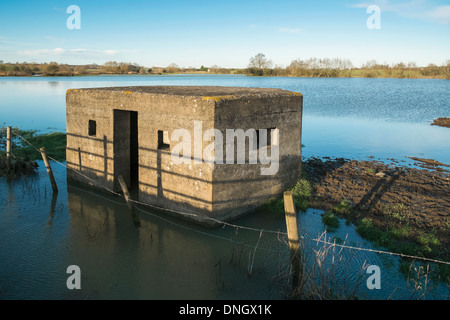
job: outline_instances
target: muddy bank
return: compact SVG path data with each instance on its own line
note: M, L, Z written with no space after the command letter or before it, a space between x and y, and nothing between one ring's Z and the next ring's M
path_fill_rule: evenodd
M351 218L369 217L378 225L385 228L395 225L406 225L429 231L437 234L442 244L450 244L450 175L447 171L412 168L404 166L397 162L385 163L377 161L360 161L344 159L312 158L305 161L303 168L309 179L314 185L315 191L311 199L311 207L332 210L345 200L351 211Z
M446 117L442 118L439 118L435 119L431 125L433 125L445 127L450 128L450 118Z
M422 168L445 172L450 173L450 165L445 164L432 159L426 159L414 157L407 157L417 162L413 163Z

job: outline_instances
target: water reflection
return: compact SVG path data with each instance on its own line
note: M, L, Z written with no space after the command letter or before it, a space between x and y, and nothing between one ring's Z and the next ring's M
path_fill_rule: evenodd
M214 237L215 230L199 230L197 226L175 220L174 225L169 223L167 219L159 220L147 214L140 212L139 217L140 225L136 226L135 219L124 204L110 204L106 206L99 201L98 197L68 186L68 201L71 229L71 241L73 245L68 252L68 259L85 271L86 280L84 284L92 294L91 298L120 298L124 297L154 299L218 299L225 293L218 291L217 274L218 257L230 249L230 243ZM257 296L268 293L255 291L251 287L236 296L251 298L253 294ZM226 279L227 285L232 285L235 293L235 279L240 277L238 270L232 280ZM208 233L213 236L209 240Z
M56 81L49 81L48 84L50 87L58 87L60 84L60 82Z
M58 193L53 193L52 196L51 205L50 209L49 218L46 225L49 227L53 226L52 225L53 218L55 214L56 206L58 197Z
M208 229L138 205L135 218L129 210L123 198L83 188L78 185L65 185L66 169L55 165L53 169L60 192L53 197L45 168L41 162L37 175L12 181L0 180L0 202L2 206L0 213L0 283L2 299L284 299L288 297L288 284L289 252L285 235L285 222L283 216L260 211L234 221L241 228L229 227ZM357 285L359 298L392 299L408 299L413 291L399 270L399 257L334 247L324 259L324 271L330 270L332 259L340 262L330 276L324 275L333 282L321 282L326 286L333 283L337 289L352 290ZM299 232L304 242L303 252L306 258L306 270L317 262L317 252L323 251L323 244L316 241L326 229L322 222L320 210L309 209L299 214ZM339 229L328 232L327 239L355 247L372 248L370 243L360 238L354 227L341 220ZM382 271L382 290L368 290L365 284L366 276L363 267L368 264L378 265ZM81 290L68 290L66 268L71 265L78 265L81 269ZM446 299L449 292L442 283L425 298ZM317 280L323 280L323 274L317 272ZM278 231L273 233L259 230Z

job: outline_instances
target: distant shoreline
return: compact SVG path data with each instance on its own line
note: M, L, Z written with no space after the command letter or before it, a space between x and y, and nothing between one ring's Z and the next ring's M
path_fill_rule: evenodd
M40 75L5 75L1 74L0 78L14 77L21 78L32 77L41 78L49 77L53 78L60 77L78 77L111 76L143 76L141 77L150 76L150 77L157 76L190 75L231 75L238 76L259 77L263 78L272 77L305 78L365 78L388 79L418 79L441 80L450 80L450 77L436 76L404 77L406 76L363 76L359 75L339 76L304 76L282 75L268 75L256 76L247 74L237 73L206 73L194 72L190 73L178 72L180 73L146 74L140 74L134 73L130 74L110 73L102 73L63 75Z
M33 76L52 77L104 76L113 75L138 75L142 76L173 75L236 75L262 77L292 77L315 78L397 78L420 79L450 79L450 62L445 65L438 66L431 64L425 67L419 67L414 64L406 65L402 63L392 66L373 63L359 67L355 67L349 62L339 60L319 59L311 59L306 61L296 60L286 67L270 66L264 64L254 65L244 68L224 68L216 66L196 68L192 67L182 68L174 64L164 67L144 67L136 64L112 61L101 65L94 64L90 65L77 65L59 64L55 62L47 63L0 63L0 77L29 77Z

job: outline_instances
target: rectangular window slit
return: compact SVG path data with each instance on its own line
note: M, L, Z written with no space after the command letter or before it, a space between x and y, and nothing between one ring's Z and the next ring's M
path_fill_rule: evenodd
M170 144L168 131L166 131L158 130L158 148L159 150L170 149Z
M89 120L88 129L88 135L91 136L96 136L96 121L93 120Z

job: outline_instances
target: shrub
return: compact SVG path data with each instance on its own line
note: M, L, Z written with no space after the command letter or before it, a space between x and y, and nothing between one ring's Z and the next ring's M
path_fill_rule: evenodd
M313 193L313 189L312 185L303 173L302 176L294 186L290 190L293 194L294 203L297 210L304 211L309 207L309 201ZM283 197L280 197L271 199L266 203L264 207L271 212L278 213L284 213L284 202Z
M327 226L333 229L337 229L339 226L339 218L330 211L326 211L322 216L322 222Z
M350 200L345 199L339 204L333 207L333 212L343 215L347 215L351 213L352 203Z

